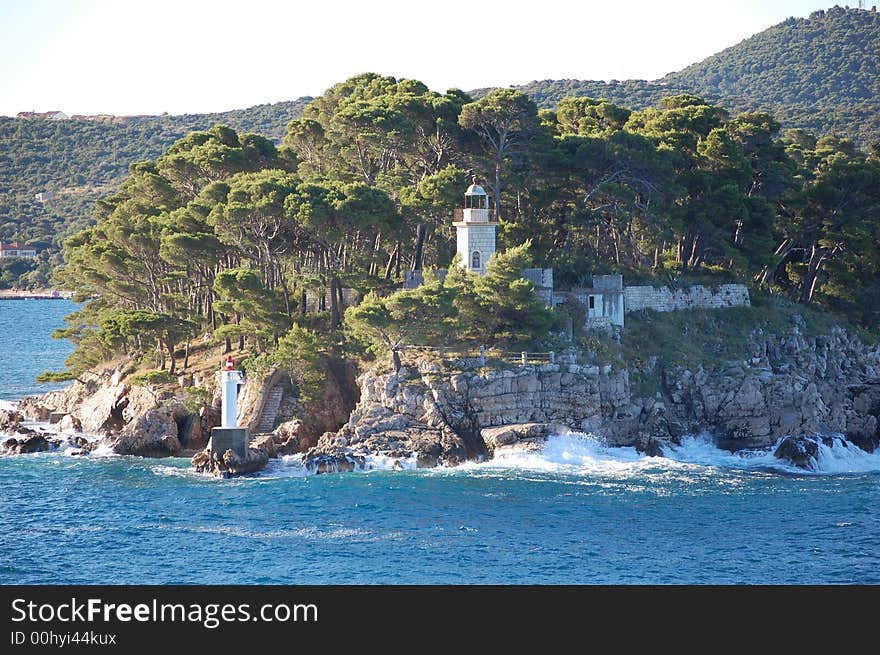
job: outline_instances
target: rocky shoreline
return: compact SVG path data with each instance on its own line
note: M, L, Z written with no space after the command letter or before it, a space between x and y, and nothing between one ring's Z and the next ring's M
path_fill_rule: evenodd
M575 431L600 435L610 446L631 446L648 455L662 455L664 445L677 444L684 435L708 432L715 435L716 444L731 451L775 447L775 456L795 466L810 468L810 458L816 455L816 440L837 433L869 453L880 445L880 347L866 347L859 339L838 328L823 336L805 338L797 322L787 335L753 334L745 358L711 370L680 367L635 371L642 375L656 375L662 386L653 396L639 397L630 382L631 370L563 363L513 367L503 369L446 370L428 360L381 375L369 370L359 379L362 398L346 424L337 433L327 433L305 454L306 465L317 472L347 470L374 453L394 457L414 456L418 466L455 465L468 459L489 458L500 448L538 444L550 434Z
M211 429L220 424L220 406L219 379L200 380L201 385L210 399L195 410L188 408L185 386L172 390L136 384L126 381L118 368L85 373L63 390L21 399L13 409L0 412L0 454L13 455L64 449L67 454L78 455L97 451L106 454L146 457L190 457L195 471L223 478L258 472L273 458L301 451L314 445L322 429L339 427L347 418L354 403L346 401L346 380L339 380L346 372L328 375L319 400L305 406L289 397L279 413L279 423L271 433L253 436L242 458L231 452L212 452L210 448ZM273 388L291 384L280 371L269 370L260 378L247 381L239 392L239 424L254 429L259 427L262 407L266 404Z
M796 323L788 334L753 334L744 358L708 369L679 367L634 369L576 364L573 356L553 364L475 368L461 362L447 363L418 358L396 372L365 371L357 380L361 396L354 409L344 401L337 376L329 375L320 401L308 408L291 401L272 431L252 439L245 457L205 450L211 428L219 423L217 385L210 385L212 401L195 413L186 408L182 394L125 383L118 371L86 374L64 390L22 400L15 411L0 412L0 432L13 435L0 442L0 450L7 454L37 452L57 447L51 432L37 431L21 426L25 419L48 421L84 454L101 446L110 453L150 457L191 456L195 470L223 477L256 472L280 454L302 453L304 465L313 473L345 472L364 467L367 458L375 456L422 468L457 465L469 460L489 459L504 448L539 448L549 435L574 431L600 435L609 446L629 446L654 457L687 434L712 433L718 446L732 451L775 447L775 456L795 466L809 469L823 440L838 434L869 453L880 447L880 347L869 347L840 328L825 336L805 337ZM240 425L257 425L261 400L280 380L278 371L270 371L264 379L249 381L240 395ZM650 376L660 383L653 395L639 395L630 378Z

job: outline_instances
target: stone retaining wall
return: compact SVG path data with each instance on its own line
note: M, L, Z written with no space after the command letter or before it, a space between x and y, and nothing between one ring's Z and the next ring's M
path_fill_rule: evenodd
M713 309L744 306L750 306L750 299L747 287L741 284L725 284L711 288L699 285L676 289L668 287L638 286L625 286L625 313L647 309L662 312L692 309Z

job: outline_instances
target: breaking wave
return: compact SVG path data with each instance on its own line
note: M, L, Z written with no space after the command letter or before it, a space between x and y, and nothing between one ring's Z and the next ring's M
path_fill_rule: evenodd
M767 449L742 450L733 452L719 448L708 433L683 438L680 444L663 446L663 456L647 456L630 447L608 446L604 439L591 434L573 433L551 435L542 446L513 446L497 450L493 459L477 462L468 462L452 468L438 467L434 472L503 471L517 470L555 474L587 476L594 475L631 475L645 472L654 474L667 471L726 469L762 471L789 474L846 474L880 472L880 449L870 454L839 435L824 440L816 438L817 456L810 461L807 469L797 467L774 456L777 444ZM107 443L101 443L85 455L74 439L82 436L92 442L100 438L71 431L56 432L47 424L28 422L29 427L36 428L47 437L61 443L41 456L84 456L90 458L116 457ZM373 471L411 471L418 468L415 454L403 458L371 453L361 459L353 459L355 472L366 473ZM246 479L304 477L316 474L306 466L301 454L284 456L271 460L266 469ZM164 466L157 463L152 467L157 475L202 476L183 466Z
M631 447L614 447L606 445L603 439L589 434L573 433L550 436L539 449L512 447L497 452L494 458L485 462L464 464L458 469L521 469L550 473L585 475L596 474L623 474L651 470L697 467L794 473L842 474L851 473L880 472L880 451L868 453L840 436L832 438L830 445L820 442L818 455L809 470L796 467L774 456L775 446L767 449L744 450L732 452L716 447L710 435L704 434L684 438L679 445L671 445L663 448L663 457L652 457L641 454Z

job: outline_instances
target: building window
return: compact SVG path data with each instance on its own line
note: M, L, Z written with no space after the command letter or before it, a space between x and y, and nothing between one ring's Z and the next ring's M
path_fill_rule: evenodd
M595 296L591 295L590 295L588 299L588 306L590 310L596 309L595 308Z
M479 251L474 251L472 255L471 268L474 269L481 269L481 255Z

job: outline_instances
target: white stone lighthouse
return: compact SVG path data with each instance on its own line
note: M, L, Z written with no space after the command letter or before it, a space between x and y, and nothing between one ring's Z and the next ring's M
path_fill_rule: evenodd
M476 177L466 191L464 208L455 210L454 223L457 233L457 252L465 269L482 275L486 273L486 265L496 249L496 228L498 224L493 211L488 208L488 196L484 189L476 183Z

